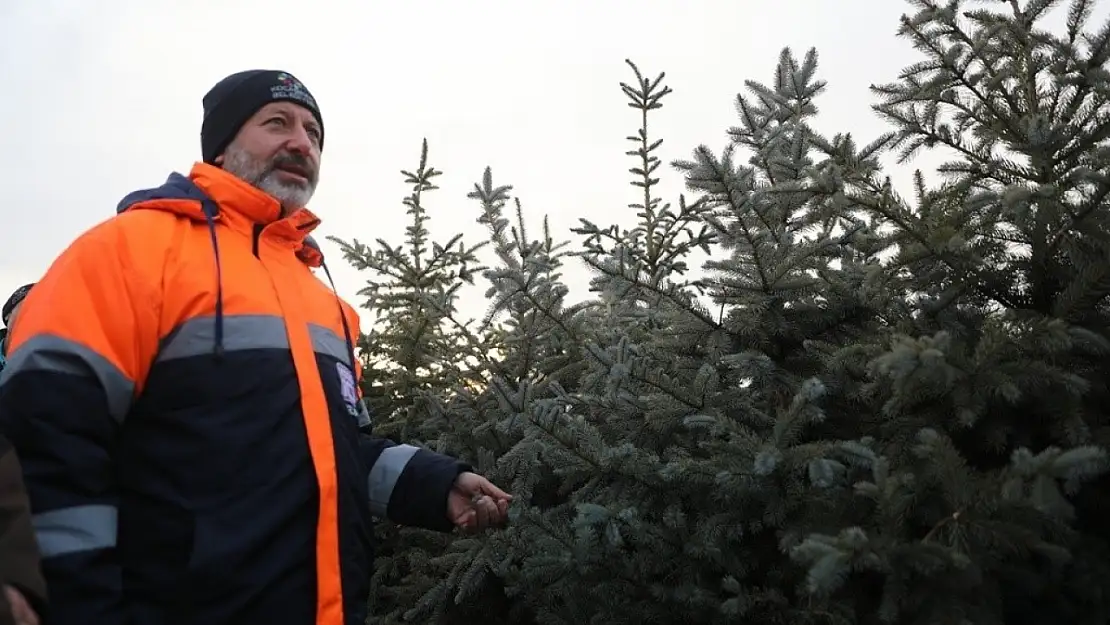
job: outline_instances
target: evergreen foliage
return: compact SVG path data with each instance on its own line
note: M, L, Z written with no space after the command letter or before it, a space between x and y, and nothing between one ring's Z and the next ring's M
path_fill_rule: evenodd
M413 222L407 228L403 245L395 247L380 237L370 246L354 238L350 243L334 237L327 237L339 246L346 260L359 270L370 270L375 274L357 294L365 299L360 304L375 315L374 327L360 338L358 346L362 359L367 404L380 434L404 439L421 438L426 431L421 403L427 396L483 381L473 378L466 359L458 357L458 347L465 344L474 333L457 319L457 301L461 287L474 284L474 276L479 264L476 254L483 246L467 246L458 233L444 243L433 242L427 226L429 219L425 203L425 195L438 189L433 180L443 174L428 163L429 151L426 139L422 145L419 163L415 171L401 171L412 192L401 201Z
M661 164L648 122L671 90L630 63L635 82L620 85L640 124L629 140L635 198L629 227L580 221L577 248L527 224L510 186L496 184L488 168L471 194L487 232L492 265L478 268L478 249L457 238L428 248L422 199L437 172L426 165L426 144L408 203L414 221L405 248L343 244L349 261L386 277L362 292L383 323L363 339L368 385L384 433L464 457L516 495L509 528L480 536L442 536L385 526L372 599L373 623L615 624L640 623L1092 625L1110 620L1110 518L1106 510L1110 401L1110 73L1110 24L1090 29L1091 1L1072 0L1062 34L1042 26L1056 0L980 2L913 0L898 33L917 47L922 59L889 84L872 87L891 132L862 144L848 133L823 137L811 125L823 89L815 50L799 57L786 48L769 82L747 81L724 150L700 146L676 166L692 195L667 204L656 191ZM922 149L952 154L933 178L917 171L912 198L899 195L882 169L884 156L901 165ZM488 314L476 324L460 323L454 303L475 274L487 283ZM559 270L573 260L594 269L590 298L572 303Z

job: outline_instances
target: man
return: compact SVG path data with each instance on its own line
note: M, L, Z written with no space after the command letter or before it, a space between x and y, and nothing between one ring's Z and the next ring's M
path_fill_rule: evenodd
M51 598L51 625L352 625L364 623L372 556L372 517L439 530L478 530L504 521L510 497L455 459L372 437L357 382L361 372L352 347L360 325L355 311L312 274L310 267L326 269L321 252L308 236L321 221L304 207L316 188L325 133L319 106L303 84L286 72L252 70L224 78L203 98L202 159L187 177L173 173L161 188L131 194L120 203L118 215L83 234L55 262L25 300L0 393L0 423L20 453Z
M10 337L10 330L18 315L22 302L34 284L32 283L20 287L13 292L0 310L0 322L1 320L5 328L0 329L0 369L3 366L4 360L8 352Z
M45 586L40 567L40 559L33 532L27 498L17 457L8 440L0 432L0 590L0 625L39 625L38 615L45 601Z

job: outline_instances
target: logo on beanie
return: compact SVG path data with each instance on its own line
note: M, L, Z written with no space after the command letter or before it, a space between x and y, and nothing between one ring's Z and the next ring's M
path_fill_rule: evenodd
M318 107L314 99L301 82L289 74L282 72L277 75L277 84L271 86L270 91L272 100L288 100L301 103L312 109L317 109Z

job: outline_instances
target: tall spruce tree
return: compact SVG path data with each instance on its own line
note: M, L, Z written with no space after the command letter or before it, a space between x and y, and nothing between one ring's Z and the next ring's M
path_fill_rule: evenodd
M1108 294L1110 290L1110 145L1109 75L1110 23L1085 33L1093 1L1070 1L1064 33L1052 33L1043 26L1047 13L1061 1L1003 2L1000 10L972 8L965 2L914 1L917 14L903 18L900 33L926 57L905 71L897 82L872 88L882 101L874 108L896 126L892 144L904 158L923 148L944 149L953 156L940 170L945 180L929 187L919 175L914 201L905 201L876 179L851 198L892 231L897 254L887 267L888 281L901 283L913 305L913 328L872 361L868 395L878 410L871 475L857 483L852 507L871 511L834 534L812 536L793 555L810 568L809 585L817 594L858 601L862 622L1004 624L1108 622L1107 477Z
M865 227L856 220L844 228L845 189L830 156L850 155L855 172L875 170L876 145L855 151L850 140L825 141L806 125L824 83L815 80L816 54L800 63L786 50L770 86L748 83L752 96L737 99L742 123L721 156L699 147L692 161L677 163L700 200L671 207L652 196L656 164L646 126L637 134L635 185L644 192L636 227L627 231L584 224L586 262L599 272L593 286L601 295L592 329L582 336L589 350L588 368L574 390L563 389L532 404L529 433L523 441L563 482L569 500L549 510L525 510L512 530L526 552L508 576L510 587L533 603L540 623L643 623L808 623L850 618L844 607L798 597L799 571L782 556L782 542L799 539L805 529L827 527L835 493L812 496L858 453L854 445L827 440L841 430L855 431L854 384L831 386L821 378L832 347L875 336L880 316L858 295L863 274L857 267L868 254L853 243ZM645 119L669 90L637 73L638 85L623 88ZM684 279L685 261L695 249L710 247L709 275L699 280ZM747 165L738 160L739 149L749 152ZM703 305L702 290L714 306Z

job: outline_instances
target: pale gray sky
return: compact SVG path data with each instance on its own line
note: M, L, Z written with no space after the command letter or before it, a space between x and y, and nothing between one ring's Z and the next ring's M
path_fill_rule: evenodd
M113 214L118 199L130 191L160 184L171 170L186 172L199 156L200 99L207 89L226 74L251 67L289 70L305 83L321 104L327 135L320 188L310 207L324 220L316 234L400 241L407 221L400 201L407 191L398 170L414 168L423 136L429 139L432 164L444 171L440 190L428 198L434 232L441 241L459 229L480 240L477 206L464 196L489 164L497 182L513 184L535 222L546 212L561 236L583 215L602 223L630 220L635 192L628 184L626 140L639 122L617 85L632 78L623 60L630 57L650 76L664 70L674 91L654 120L654 135L665 138L663 161L687 157L698 144L724 147L727 127L735 124L734 99L748 77L768 82L781 47L791 45L799 56L815 45L821 56L820 76L830 82L818 126L826 131L852 131L862 144L885 130L870 108L869 83L892 81L901 68L918 58L906 42L894 39L898 18L909 6L896 0L742 2L735 0L428 0L421 2L210 0L155 2L148 0L0 0L0 74L6 91L0 109L5 189L3 246L0 253L0 298L42 274L54 257L80 232ZM324 242L340 292L356 304L361 278ZM663 174L673 197L682 189L681 177L668 168ZM485 303L477 292L465 308L480 316ZM571 275L582 285L587 274L577 269Z

